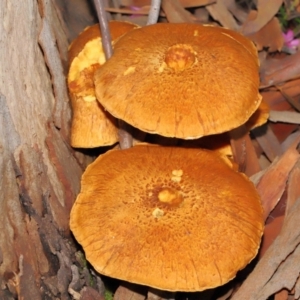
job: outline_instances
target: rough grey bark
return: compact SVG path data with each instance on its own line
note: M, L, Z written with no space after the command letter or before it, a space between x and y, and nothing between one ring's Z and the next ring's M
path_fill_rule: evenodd
M80 187L80 177L89 159L71 148L68 143L69 126L71 114L65 79L68 44L62 21L58 17L54 2L50 0L1 0L0 5L0 179L0 279L1 284L0 299L69 299L68 287L72 279L71 267L75 251L69 229L69 212Z

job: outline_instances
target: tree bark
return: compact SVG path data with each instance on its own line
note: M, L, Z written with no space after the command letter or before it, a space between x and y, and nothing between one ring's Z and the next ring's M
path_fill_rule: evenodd
M53 0L0 0L0 9L0 142L0 278L1 282L0 299L69 299L68 288L72 278L71 266L74 262L75 249L69 228L69 213L80 187L80 177L90 159L70 147L68 141L71 113L65 79L68 43L62 21L59 17Z

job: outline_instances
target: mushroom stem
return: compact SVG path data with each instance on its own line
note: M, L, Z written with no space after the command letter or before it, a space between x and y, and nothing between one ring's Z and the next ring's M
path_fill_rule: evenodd
M104 51L106 59L107 60L112 56L113 52L111 42L111 37L108 22L104 5L104 1L100 0L94 0L94 2L96 9L100 26L100 28L102 35L102 44Z
M119 119L118 121L119 127L118 133L119 139L119 144L121 149L127 149L131 147L132 147L133 142L133 138L131 133L132 131L132 129L130 125L123 121L124 120Z
M94 3L96 8L100 26L100 28L102 35L102 44L104 51L106 59L107 60L112 56L113 52L111 41L111 37L108 22L104 5L104 1L100 0L94 0ZM131 130L132 132L130 125L121 120L118 121L119 126L119 130L118 132L120 148L122 149L126 149L131 147L132 145L132 139Z
M149 25L157 23L159 16L160 9L161 5L161 0L151 0L151 5L148 17L147 25Z
M230 142L232 148L233 156L234 161L239 165L239 171L244 173L248 176L251 176L261 170L257 156L253 145L249 135L249 131L244 124L230 131L229 130Z

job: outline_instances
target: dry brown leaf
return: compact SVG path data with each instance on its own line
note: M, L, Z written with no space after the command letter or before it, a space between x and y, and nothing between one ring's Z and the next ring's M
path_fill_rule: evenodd
M145 291L146 287L141 286L129 283L124 283L118 287L114 295L114 300L124 300L128 299L133 300L145 300Z
M192 7L196 7L203 6L216 2L216 0L180 0L181 5L186 8ZM151 4L151 0L121 0L120 3L123 6L139 6L137 7L146 6L150 6Z
M119 8L107 7L106 10L108 12L124 14L135 15L148 15L150 10L150 6L143 6L142 8L141 6L139 10L133 10L126 8ZM162 13L160 13L160 16L166 16Z
M268 104L270 108L270 110L275 110L280 111L291 110L291 105L287 102L285 98L282 94L281 92L274 88L270 88L270 89L262 91L261 93L264 98L264 99Z
M223 0L224 3L227 8L232 14L239 22L243 23L246 21L247 17L247 13L239 6L235 0Z
M283 85L280 86L281 92L281 93L284 92L285 94L284 96L286 97L285 95L289 95L289 97L292 97L300 95L300 79L298 79L291 81L287 82ZM298 100L298 103L300 103L300 100ZM275 87L278 89L278 86Z
M255 19L253 20L250 19L243 24L242 29L242 33L247 36L253 34L257 32L271 20L277 13L279 9L282 4L283 0L258 0L257 7L257 15Z
M300 124L300 113L289 111L270 111L269 116L269 120L273 122L279 122L295 124Z
M272 130L280 143L281 143L286 140L288 136L298 128L298 125L293 124L279 123L274 123L270 122L269 124L272 129Z
M300 247L300 200L299 198L292 208L288 218L286 218L280 234L279 235L248 277L236 293L231 300L239 300L243 299L252 300L265 300L276 292L284 288L291 290L295 283L299 275Z
M300 196L300 163L299 160L291 172L289 178L287 188L287 197L286 210L285 212L287 216L294 204Z
M195 17L189 12L183 8L182 4L177 0L162 0L162 4L161 5L164 12L167 18L168 22L173 23L192 23L195 21Z
M281 146L278 140L272 130L268 124L264 125L254 129L251 131L256 140L264 152L265 154L271 162L275 160L274 159L282 154Z
M266 221L266 224L268 224L272 222L276 219L280 217L284 217L285 216L285 212L287 200L287 195L286 188L280 200L276 206L269 215Z
M294 288L295 292L294 295L295 299L299 299L300 297L300 275L297 280Z
M268 48L269 52L279 51L282 49L284 42L280 24L277 18L273 17L268 23L259 30L253 34L249 34L248 37L256 44L258 51L260 51L264 48ZM248 16L248 20L254 20L257 16L257 11L252 10L249 14Z
M266 220L272 210L274 209L284 192L290 171L294 166L299 158L299 154L296 148L300 142L300 138L297 138L288 150L280 157L273 162L260 179L256 187L261 197L264 210L264 216Z
M261 83L260 88L265 88L273 85L277 85L285 82L289 80L295 79L300 77L300 52L295 53L282 59L272 59L266 60L264 64L261 69Z
M261 259L267 250L272 244L277 237L279 235L283 225L285 217L286 198L286 193L285 191L283 195L273 211L270 214L267 219L261 246L259 253L259 259Z
M147 296L147 300L166 300L166 299L161 297L157 295L152 293L153 292L148 292Z
M203 24L209 23L209 19L210 17L208 12L204 7L200 7L194 10L194 16L196 17L197 21Z
M82 289L80 293L81 297L80 300L105 300L105 298L99 294L96 290L92 288L87 286Z
M275 87L281 92L281 93L284 97L289 103L290 105L298 111L300 111L300 102L294 99L289 94L284 91L284 89L278 86Z
M282 94L277 88L269 88L269 89L261 92L264 99L268 104L272 110L281 111L288 111L293 110L290 104ZM281 123L270 123L269 124L280 143L281 143L294 131L298 128L298 125L293 124ZM283 91L296 101L298 97L296 96L300 95L300 80L295 80L286 83L280 87Z
M266 50L262 50L264 51L259 51L258 54L259 62L260 66L264 63L268 56L268 54Z
M229 11L222 0L217 0L217 2L213 4L209 5L206 6L206 8L213 19L217 21L224 27L234 30L239 30L239 26L233 16Z
M260 249L259 254L259 258L262 258L265 253L267 250L271 245L279 234L281 230L284 220L284 215L280 215L282 216L278 216L275 218L265 226L264 233Z
M262 169L263 170L269 167L271 163L268 159L264 154L260 154L262 155L259 155L259 159L260 165ZM254 141L253 139L252 141Z
M298 263L300 259L300 245L296 245L294 252L293 250L290 255L283 259L281 263L278 265L278 269L274 273L274 274L270 280L266 284L259 294L259 299L269 299L269 296L273 295L279 290L285 289L291 292L299 275L299 267ZM283 249L284 245L280 244L281 248L278 252L284 251ZM284 294L280 295L284 298ZM282 298L280 299L286 299ZM290 299L292 298L287 298Z
M300 137L300 131L298 130L294 132L289 135L281 144L282 151L285 152L287 148L291 147L290 146L296 138Z

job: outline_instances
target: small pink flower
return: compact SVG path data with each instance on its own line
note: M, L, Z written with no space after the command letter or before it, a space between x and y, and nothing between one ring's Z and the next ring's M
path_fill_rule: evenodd
M284 42L285 46L291 49L296 50L298 47L300 43L300 39L296 39L294 36L294 34L293 30L289 29L288 30L286 33L283 33Z
M137 11L141 10L141 7L135 6L130 6L130 9L133 11ZM134 14L130 15L130 18L135 18L141 16L138 14Z
M141 8L137 6L130 6L130 9L134 11L139 11Z

